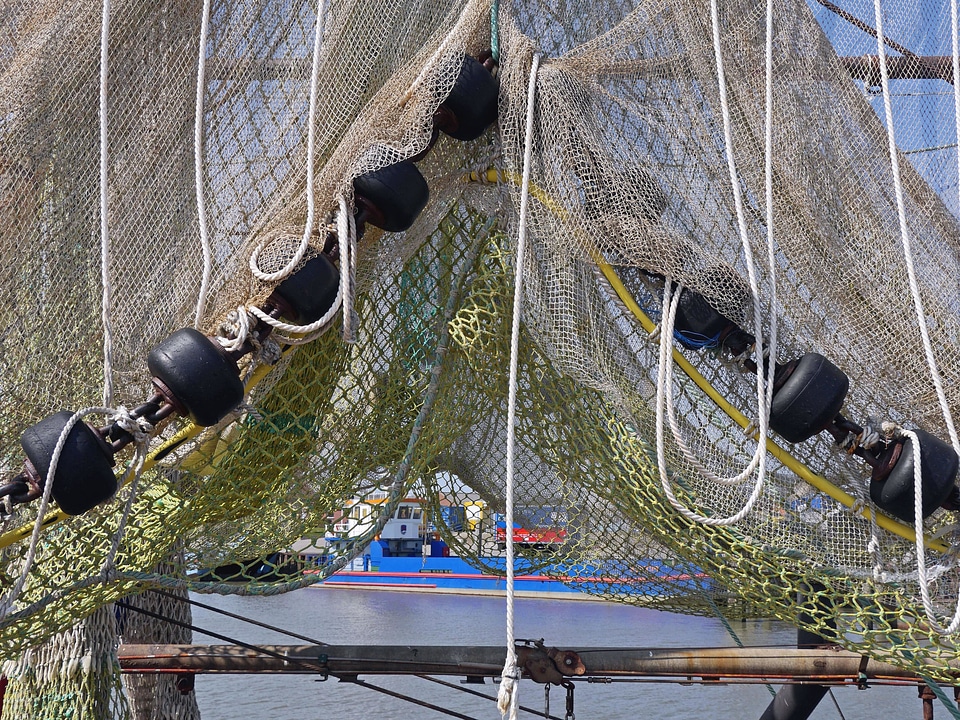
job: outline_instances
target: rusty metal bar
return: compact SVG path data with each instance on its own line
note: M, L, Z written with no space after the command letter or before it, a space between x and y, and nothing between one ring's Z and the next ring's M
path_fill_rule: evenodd
M953 83L952 56L886 56L889 79L937 79ZM881 85L880 58L876 55L866 55L864 56L846 56L838 58L844 67L855 79L862 80L870 86L877 86Z
M420 674L498 677L504 665L505 651L502 647L466 646L346 646L333 645L259 646L263 651L277 654L269 657L253 649L221 645L124 645L118 651L121 669L126 672L197 673L308 673L312 667L336 676L380 674ZM857 654L837 649L735 648L710 648L692 649L658 648L619 650L604 648L588 648L575 650L585 668L576 677L645 677L702 679L714 682L722 679L813 680L828 682L847 682L866 679L906 680L917 679L917 675L891 664L865 659ZM520 647L518 653L538 653L537 649ZM959 660L953 671L960 677Z
M285 77L300 79L309 75L310 65L301 59L288 60L256 59L230 60L218 59L207 69L210 77L220 79L232 77L246 82L275 80ZM952 56L919 56L912 53L898 56L892 55L886 57L889 77L893 80L918 79L937 79L953 83ZM679 71L671 67L671 61L663 59L608 62L600 71L605 74L614 76L627 75L668 75ZM842 56L837 58L850 75L872 86L880 86L880 64L878 55Z

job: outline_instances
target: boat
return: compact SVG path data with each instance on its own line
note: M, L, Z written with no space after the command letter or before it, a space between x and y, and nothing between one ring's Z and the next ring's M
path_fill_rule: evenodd
M421 499L409 496L400 502L375 539L358 558L309 587L327 589L358 589L474 595L506 595L506 558L502 548L505 536L505 521L501 513L490 513L480 500L466 506L441 506L444 531L458 535L461 543L501 550L495 554L459 557L441 537ZM649 596L711 591L705 574L691 566L669 566L658 560L638 560L629 564L637 570L632 574L624 572L625 561L564 564L520 557L515 563L514 590L516 596L576 600L598 600L630 596L640 591ZM332 527L335 534L318 541L302 540L283 557L298 556L307 574L320 574L320 569L338 555L337 546L364 530L364 525L373 516L372 507L386 499L386 493L352 501ZM559 554L568 532L555 511L541 509L525 512L530 527L514 526L513 537L518 549ZM269 572L284 560L275 558L263 566ZM230 576L232 569L225 569L220 576Z
M800 644L828 642L943 685L958 683L960 512L960 194L960 52L952 3L851 0L464 0L205 1L111 0L101 3L39 1L3 4L0 90L0 650L9 682L4 710L20 717L47 701L49 716L119 716L115 602L166 617L159 590L208 593L278 594L312 585L361 557L407 497L462 508L478 497L505 516L489 550L455 527L458 514L432 516L451 555L481 567L512 551L532 564L505 570L611 581L598 594L684 613L713 613L725 593L756 614L795 623ZM317 530L351 500L384 495L311 574L298 554L263 567L255 561ZM132 695L169 698L160 715L189 716L169 686ZM528 519L540 508L562 527L536 529ZM229 569L231 577L192 575L197 568ZM163 635L156 617L135 632ZM414 556L427 545L410 535Z

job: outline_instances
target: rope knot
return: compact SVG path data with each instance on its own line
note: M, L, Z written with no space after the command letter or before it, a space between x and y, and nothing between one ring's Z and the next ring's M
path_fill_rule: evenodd
M498 693L497 704L502 717L516 717L516 712L518 701L517 688L521 675L520 669L516 664L516 659L512 651L508 656L501 677L501 682Z
M260 343L256 353L256 362L267 365L275 365L282 358L282 352L279 344L268 337L263 343Z
M752 352L752 348L751 348L737 355L731 360L740 373L744 373L747 371L746 364L747 360L750 359Z
M884 439L890 441L899 439L904 437L904 430L897 423L890 421L884 421L881 425L881 432Z
M233 411L238 414L246 414L256 422L263 422L264 417L257 407L247 402L243 402Z
M231 352L240 350L248 340L254 340L251 334L251 316L246 307L241 305L236 309L229 312L219 328L220 334L215 338L224 349ZM259 343L252 342L255 349Z
M865 449L872 449L883 439L882 430L882 426L878 427L876 419L872 417L868 416L863 430L857 438L858 443Z
M103 567L97 577L100 582L105 585L117 579L118 573L115 564L112 560L108 564Z
M151 434L155 427L143 417L134 417L125 406L121 405L114 412L109 419L113 423L133 437L136 444L142 445L148 442Z

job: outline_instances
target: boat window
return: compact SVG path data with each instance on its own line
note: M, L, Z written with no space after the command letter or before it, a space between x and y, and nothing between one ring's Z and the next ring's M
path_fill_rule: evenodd
M398 511L397 516L398 519L411 519L412 508L409 506L401 506Z
M421 518L421 509L419 508L413 508L412 511L411 515L411 519L415 519L418 520Z

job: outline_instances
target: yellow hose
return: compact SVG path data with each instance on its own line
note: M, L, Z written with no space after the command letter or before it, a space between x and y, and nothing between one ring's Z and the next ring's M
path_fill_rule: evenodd
M767 451L800 478L847 508L853 508L856 502L855 498L824 477L814 472L797 458L769 438L766 442ZM740 412L675 348L673 352L673 361L723 412L744 429L752 423ZM606 262L598 249L589 247L590 255L627 309L634 315L646 332L651 333L657 327L631 295L612 266ZM917 540L914 528L880 513L876 513L875 519L878 526L912 543ZM490 169L482 173L473 172L464 178L468 182L493 182L504 181L519 185L519 175ZM531 184L531 195L552 212L563 219L567 212L540 188ZM927 548L935 551L946 552L950 549L943 542L925 536L924 541ZM857 512L863 517L870 520L871 510L862 506Z

